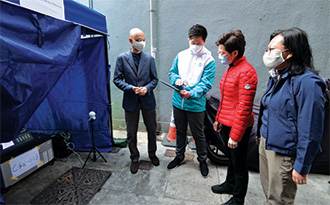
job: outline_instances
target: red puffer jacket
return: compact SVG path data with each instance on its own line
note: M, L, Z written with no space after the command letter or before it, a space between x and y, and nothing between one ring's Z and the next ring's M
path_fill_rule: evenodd
M253 107L254 99L256 91L258 80L257 74L255 70L252 65L248 63L245 56L244 56L234 62L232 67L228 67L223 76L220 82L220 88L221 98L220 103L215 120L220 122L222 124L228 126L232 128L229 137L236 141L240 142L247 127L252 127L254 122Z

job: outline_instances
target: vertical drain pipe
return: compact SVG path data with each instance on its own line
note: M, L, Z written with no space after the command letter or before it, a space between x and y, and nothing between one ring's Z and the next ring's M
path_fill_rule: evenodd
M89 0L89 8L93 9L93 0Z
M154 48L153 41L153 14L155 11L153 8L153 6L152 1L154 0L149 0L150 4L149 2L150 6L150 12L149 10L150 14L150 36L151 52L151 56L155 58L156 58L156 48Z

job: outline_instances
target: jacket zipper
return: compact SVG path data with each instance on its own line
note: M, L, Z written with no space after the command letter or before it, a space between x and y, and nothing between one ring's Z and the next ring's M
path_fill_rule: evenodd
M277 80L273 78L272 81L272 85L271 85L269 90L271 91L270 95L270 99L271 99L273 94L274 94L274 90L275 91L278 84L281 79L281 78ZM269 133L268 134L269 130L267 127L267 138L265 138L265 148L267 148L267 144ZM269 128L269 119L270 113L268 110L268 114L267 125ZM269 111L269 108L268 109Z
M193 55L192 55L189 61L188 73L189 71L190 73L191 67L191 63L194 57ZM184 100L182 97L181 109L183 110L184 104Z
M260 102L260 108L261 108L265 106L262 105L262 100L266 95L267 92L271 89L272 85L268 87L267 88L267 89L262 96ZM256 143L259 144L259 137L258 134L255 138ZM260 131L261 125L259 129L258 127L259 131L259 133L260 137L264 137L266 136L261 136L261 135ZM259 110L259 116L261 112ZM263 113L264 107L262 110ZM265 145L266 147L266 143L265 141ZM268 130L266 131L268 132ZM268 133L266 134L268 135ZM272 80L273 82L273 79ZM259 124L259 121L258 122Z

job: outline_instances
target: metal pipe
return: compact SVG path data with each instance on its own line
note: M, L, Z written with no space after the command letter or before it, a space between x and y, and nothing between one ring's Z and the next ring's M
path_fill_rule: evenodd
M93 0L89 0L89 8L93 9Z
M156 57L156 48L154 48L153 41L153 14L155 11L153 8L153 6L152 1L154 0L149 0L150 10L150 37L151 53L151 57L152 55L155 59Z

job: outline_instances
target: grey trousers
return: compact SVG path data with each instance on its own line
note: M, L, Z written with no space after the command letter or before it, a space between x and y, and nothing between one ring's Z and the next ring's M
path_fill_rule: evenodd
M192 134L196 144L197 155L198 155L197 159L199 162L203 162L207 160L206 138L205 137L203 128L204 124L204 122L205 112L191 112L182 110L177 108L173 106L174 116L175 123L177 131L176 136L176 153L177 157L181 160L183 160L187 142L187 138L186 134L187 130L187 125L189 124Z
M296 183L292 179L292 172L294 160L294 156L288 156L269 150L265 150L265 138L260 136L259 155L259 160L260 178L262 186L266 199L265 204L294 204L295 194L296 196L297 187Z
M142 104L139 103L134 111L130 112L125 111L125 117L127 129L127 139L128 145L130 152L130 157L132 161L137 162L139 159L140 155L139 151L137 147L137 135L139 119L140 109L142 112L143 120L147 130L148 136L148 149L149 157L157 156L156 155L157 146L156 143L156 113L155 108L148 110L144 109L142 105Z

